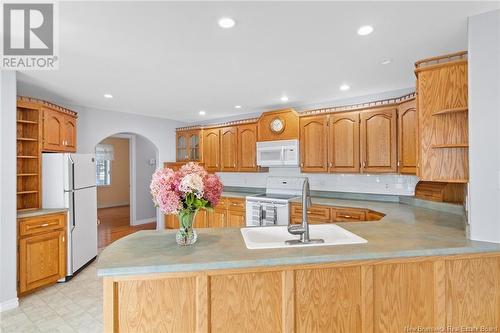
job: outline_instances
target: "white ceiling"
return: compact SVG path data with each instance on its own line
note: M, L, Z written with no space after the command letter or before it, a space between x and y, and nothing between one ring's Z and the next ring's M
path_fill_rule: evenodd
M410 87L414 84L413 63L421 58L467 49L466 17L500 7L498 2L350 2L267 2L62 2L60 6L60 69L56 71L29 71L19 74L19 93L47 99L67 105L76 105L156 116L185 121L199 121L198 111L204 109L207 114L203 119L218 118L288 106L310 104ZM225 30L218 27L217 20L223 16L231 16L238 22L233 29ZM371 24L375 29L371 35L363 37L357 35L358 26ZM347 92L338 91L343 82L353 87ZM388 66L379 63L387 57L395 60ZM289 103L279 102L283 93L290 97ZM110 93L115 97L110 100L103 98L103 93ZM236 110L233 105L243 105L242 110Z

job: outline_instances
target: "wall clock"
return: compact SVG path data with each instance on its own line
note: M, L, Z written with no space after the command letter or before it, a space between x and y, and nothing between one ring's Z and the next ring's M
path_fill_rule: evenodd
M275 118L270 121L270 128L273 133L278 134L283 132L285 128L285 123L283 119L278 117Z

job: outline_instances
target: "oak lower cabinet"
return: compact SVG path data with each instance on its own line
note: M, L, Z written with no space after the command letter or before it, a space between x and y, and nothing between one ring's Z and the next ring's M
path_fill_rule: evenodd
M217 129L207 129L203 131L203 161L205 165L205 169L209 172L215 172L220 171L220 157L221 153L220 148L220 131L217 127Z
M54 284L60 279L66 277L66 213L59 213L34 217L18 218L18 293L21 295L48 285Z
M71 114L44 107L42 108L43 116L43 147L42 145L43 151L54 152L76 152L76 142L77 132L76 113Z
M208 227L213 228L220 228L225 227L227 216L227 209L225 208L216 208L212 211L208 213Z
M398 169L401 174L416 174L417 158L417 116L416 103L415 98L399 105L398 108Z
M211 212L208 212L208 226L212 228L227 227L244 227L246 223L245 208L245 199L239 198L229 198L223 197L215 209Z
M360 156L359 137L360 133L359 128L359 112L348 112L344 113L335 113L330 115L328 133L328 160L329 172L351 172L356 173L360 171Z
M203 228L207 227L207 212L204 210L199 210L196 215L195 217L194 224L194 228ZM165 215L165 228L168 229L178 229L179 227L179 223L178 216L176 215Z
M308 208L308 223L313 224L333 223L340 222L354 222L377 221L383 218L385 214L365 208L341 207L314 204ZM292 224L298 224L302 223L302 205L298 203L292 203L290 210L290 218Z
M301 117L299 125L300 127L300 144L301 166L302 172L328 172L327 157L327 151L328 117L326 114L321 116L311 116Z
M360 131L360 141L361 171L364 173L381 173L383 172L388 173L397 172L397 109L394 107L382 108L361 112L360 117L361 122Z

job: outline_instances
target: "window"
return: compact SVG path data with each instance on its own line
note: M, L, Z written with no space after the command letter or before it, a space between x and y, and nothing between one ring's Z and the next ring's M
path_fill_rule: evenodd
M96 180L97 178L96 185L99 186L107 186L111 185L111 161L114 160L114 148L112 145L102 144L98 144L95 151L96 163Z
M102 160L96 162L96 172L97 186L107 186L111 185L111 161L109 160Z

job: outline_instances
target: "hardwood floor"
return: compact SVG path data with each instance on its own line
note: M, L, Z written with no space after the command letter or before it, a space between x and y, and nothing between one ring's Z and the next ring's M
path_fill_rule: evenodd
M98 247L102 248L125 236L140 230L156 230L156 222L149 223L135 226L130 226L130 206L124 206L98 209L98 218L100 222L98 229Z

